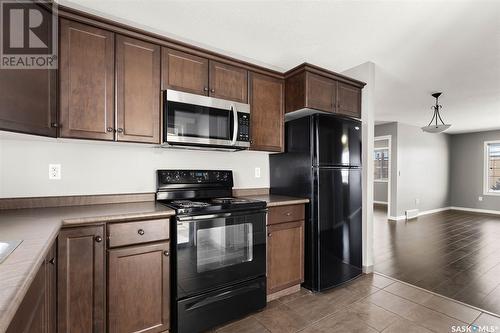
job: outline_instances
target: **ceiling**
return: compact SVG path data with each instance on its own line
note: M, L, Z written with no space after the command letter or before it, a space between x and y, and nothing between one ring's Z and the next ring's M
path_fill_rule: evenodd
M443 91L440 102L443 106L442 115L445 121L453 125L448 133L456 133L500 128L500 1L328 1L236 1L84 0L59 0L61 4L88 11L119 21L278 70L287 70L305 61L340 72L368 61L375 63L375 119L381 122L396 121L419 126L426 126L432 115L431 107L435 100L429 95L435 91Z

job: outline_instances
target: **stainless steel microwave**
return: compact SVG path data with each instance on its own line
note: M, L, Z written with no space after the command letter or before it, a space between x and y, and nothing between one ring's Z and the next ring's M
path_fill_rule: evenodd
M164 130L163 141L169 145L177 145L237 149L244 149L250 147L250 105L216 98L171 90L165 90L164 95L164 118Z

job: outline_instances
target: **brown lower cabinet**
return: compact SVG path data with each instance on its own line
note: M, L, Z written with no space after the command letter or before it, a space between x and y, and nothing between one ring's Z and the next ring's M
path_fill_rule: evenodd
M34 279L10 324L6 332L9 333L56 333L55 323L56 295L55 255L56 249L54 244L49 251L45 259L39 268Z
M275 293L294 286L300 285L304 279L304 219L303 210L304 205L291 205L280 207L271 207L269 210L267 232L267 291L268 295ZM277 216L281 216L278 224L275 220Z
M58 238L58 281L57 285L58 301L58 332L72 333L83 332L91 332L96 333L105 332L105 270L104 265L105 255L104 226L87 226L81 227L62 229Z
M108 250L108 333L122 333L143 332L154 333L169 330L170 295L169 290L169 242L155 243Z

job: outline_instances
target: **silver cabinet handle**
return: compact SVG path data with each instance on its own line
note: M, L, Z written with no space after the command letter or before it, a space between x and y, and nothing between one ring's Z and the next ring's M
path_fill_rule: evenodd
M268 237L272 237L272 233L268 233L267 235Z
M169 256L169 251L164 250L166 251L163 252L164 256Z
M100 236L96 236L95 239L95 241L99 243L102 242L102 237Z
M119 133L123 133L124 132L123 128L118 128L117 131Z
M211 93L215 93L215 89L211 89L210 91Z
M144 236L145 232L143 229L139 229L138 232L138 234L142 236L143 234Z
M209 90L209 88L208 87L204 87L203 90L203 91L208 92Z
M107 130L107 132L112 132L115 130L111 127L108 127Z

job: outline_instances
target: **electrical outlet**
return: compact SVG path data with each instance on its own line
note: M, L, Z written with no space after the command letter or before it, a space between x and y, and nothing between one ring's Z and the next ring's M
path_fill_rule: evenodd
M261 176L261 169L258 167L256 167L255 170L255 178L260 178Z
M52 180L60 180L61 178L61 164L49 164L49 179Z
M478 199L478 201L483 201L483 197L481 196L479 196Z

